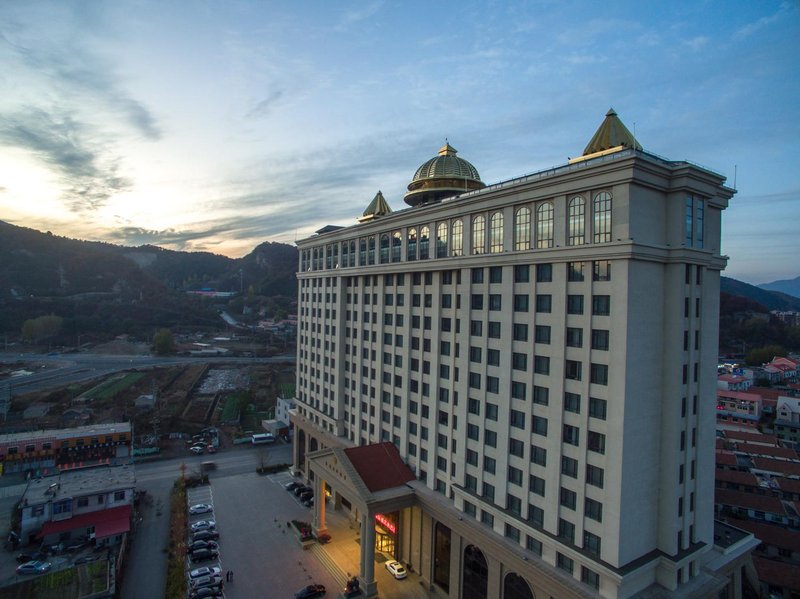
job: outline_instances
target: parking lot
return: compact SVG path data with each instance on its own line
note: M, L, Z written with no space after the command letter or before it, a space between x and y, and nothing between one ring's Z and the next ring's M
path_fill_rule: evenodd
M296 591L311 583L323 584L328 590L327 597L336 597L340 595L347 577L358 573L359 554L358 533L345 513L327 509L327 525L333 539L325 546L317 544L304 551L286 523L292 520L313 522L312 510L303 506L295 495L285 490L283 484L295 480L287 472L266 476L248 473L216 478L212 474L211 485L189 489L188 504L209 503L214 506L213 514L202 514L190 517L190 522L214 518L219 536L219 559L192 566L219 565L223 581L228 570L233 571L233 582L223 582L225 599L244 599L270 597L293 597ZM410 598L426 599L431 596L419 583L418 577L413 572L406 580L395 580L383 566L384 557L378 554L375 572L381 598L391 599Z

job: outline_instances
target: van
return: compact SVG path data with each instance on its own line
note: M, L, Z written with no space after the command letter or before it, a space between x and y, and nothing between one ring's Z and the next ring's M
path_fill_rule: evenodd
M252 444L266 444L275 443L275 438L273 434L267 433L261 434L253 434L251 438Z

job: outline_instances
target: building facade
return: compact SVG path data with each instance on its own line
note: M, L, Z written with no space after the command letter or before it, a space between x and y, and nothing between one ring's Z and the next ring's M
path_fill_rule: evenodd
M562 166L486 187L449 144L419 168L406 196L411 209L371 211L352 227L329 227L300 243L298 360L294 466L309 478L323 477L335 494L339 485L351 506L360 486L347 483L339 466L347 454L330 451L390 442L418 480L404 486L405 503L393 495L396 515L388 518L397 536L389 554L416 567L421 576L451 597L632 597L655 587L682 597L728 596L734 588L720 572L737 557L727 549L727 561L715 554L713 509L715 412L713 402L698 400L715 396L720 272L727 262L720 249L720 216L733 194L720 175L686 162L671 162L643 151L611 110L581 157ZM385 534L387 516L369 507L378 498L366 490L359 505Z

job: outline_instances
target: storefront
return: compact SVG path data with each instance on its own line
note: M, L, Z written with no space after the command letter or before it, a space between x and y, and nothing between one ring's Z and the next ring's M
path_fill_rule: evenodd
M385 514L375 514L375 550L388 555L393 559L397 559L397 538L399 515L398 511Z

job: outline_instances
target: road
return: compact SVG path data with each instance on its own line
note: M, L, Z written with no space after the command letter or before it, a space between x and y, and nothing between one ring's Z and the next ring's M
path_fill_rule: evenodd
M114 373L128 370L156 368L180 364L207 363L234 364L240 365L294 363L296 356L292 354L265 358L242 358L213 356L205 357L190 357L186 356L164 357L134 355L124 356L84 353L53 355L0 353L0 364L37 364L37 370L31 374L8 379L12 397L31 392L40 391L107 376Z

